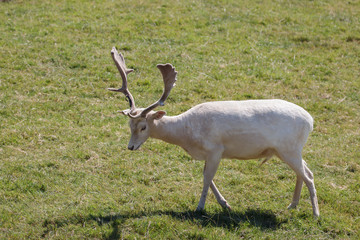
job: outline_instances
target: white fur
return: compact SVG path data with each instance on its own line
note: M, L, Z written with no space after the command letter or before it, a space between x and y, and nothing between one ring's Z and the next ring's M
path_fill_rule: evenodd
M136 150L145 142L148 137L157 138L169 143L179 145L195 159L205 160L203 191L198 205L197 210L204 210L207 193L210 186L217 200L223 207L230 208L225 199L220 193L213 182L213 178L217 170L219 163L222 158L240 159L269 158L274 155L280 158L294 170L297 176L296 186L292 202L288 208L294 208L298 204L303 180L309 189L314 216L319 216L319 211L314 183L313 175L304 162L301 153L309 134L313 128L313 120L310 114L302 108L294 104L281 100L250 100L246 101L229 101L209 102L200 104L177 116L167 117L163 111L151 112L144 118L130 119L130 126L132 135L129 144L129 149Z

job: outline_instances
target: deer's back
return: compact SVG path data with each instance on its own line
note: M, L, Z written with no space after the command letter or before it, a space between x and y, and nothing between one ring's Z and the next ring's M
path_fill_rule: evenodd
M222 146L224 151L223 158L233 158L246 159L262 157L276 151L280 151L280 148L291 148L295 146L301 149L305 143L309 133L313 127L313 119L309 113L299 106L282 100L249 100L245 101L229 101L209 102L197 105L181 115L186 121L185 128L192 137L191 145L204 150L205 152L210 150L215 147Z

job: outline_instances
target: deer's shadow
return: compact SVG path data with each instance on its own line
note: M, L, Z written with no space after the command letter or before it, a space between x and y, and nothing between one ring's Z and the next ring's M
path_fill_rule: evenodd
M95 216L91 215L89 218L95 221L100 225L108 224L112 226L112 233L109 237L109 239L120 239L119 230L124 222L128 219L134 219L138 218L164 215L182 221L189 221L207 227L221 227L230 230L235 229L244 224L248 224L252 226L257 227L262 230L275 230L288 220L280 219L270 210L248 209L244 212L229 211L225 210L214 213L199 212L193 211L164 211L142 212L134 214L133 213L125 214L120 214L104 216Z

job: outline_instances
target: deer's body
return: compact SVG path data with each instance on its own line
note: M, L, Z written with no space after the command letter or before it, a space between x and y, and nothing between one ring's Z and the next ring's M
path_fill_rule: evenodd
M204 174L204 184L197 210L203 210L209 188L211 189L220 205L226 208L231 208L215 185L213 179L222 158L246 159L265 158L264 163L274 154L290 166L295 172L297 176L295 190L290 208L296 207L299 201L303 182L305 182L310 194L314 217L320 216L313 176L302 157L301 153L309 134L313 128L313 120L310 114L297 105L281 100L264 100L230 101L209 102L200 104L177 116L167 117L165 111L153 111L158 105L163 105L175 83L177 73L171 64L157 65L163 76L164 90L162 97L155 103L144 109L135 108L134 99L127 87L127 76L132 70L126 68L123 56L113 48L112 57L123 79L123 86L118 89L112 88L108 90L124 93L130 103L130 108L121 112L130 118L131 137L127 149L136 150L150 137L157 138L169 143L179 145L194 158L205 161Z
M153 121L149 122L150 132L150 137L157 138L169 143L179 145L195 159L200 160L206 160L210 151L216 149L222 153L220 158L230 158L242 160L269 157L280 152L297 149L301 151L312 128L313 121L311 116L302 108L294 104L281 100L249 100L247 101L229 101L209 102L198 105L183 113L177 116L171 117L164 117L157 121Z

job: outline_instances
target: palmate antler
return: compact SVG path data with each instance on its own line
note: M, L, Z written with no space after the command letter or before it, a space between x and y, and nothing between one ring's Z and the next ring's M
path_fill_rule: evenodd
M112 88L108 88L108 90L113 91L120 92L124 93L129 101L130 105L130 111L126 114L132 118L137 118L141 117L145 118L148 113L152 110L159 106L163 106L166 100L169 95L171 90L175 85L176 80L177 72L174 67L170 64L158 64L157 66L163 76L164 88L163 94L159 100L146 108L139 113L133 116L134 111L136 108L134 99L127 87L127 74L133 71L133 69L127 69L125 65L125 61L123 55L118 53L115 47L114 47L111 52L114 61L119 71L122 78L122 87L118 89Z
M164 106L164 103L169 95L171 90L175 85L176 80L177 72L174 67L170 64L158 64L157 67L160 71L163 77L164 86L164 90L162 95L160 99L145 109L140 113L141 117L146 117L147 113L159 106Z
M122 78L122 87L118 89L114 88L108 88L108 90L118 92L123 92L129 102L130 106L130 113L134 111L136 108L134 99L127 87L127 75L133 71L133 69L127 69L125 63L124 57L120 52L120 55L114 46L111 51L111 54L115 64L117 67Z

